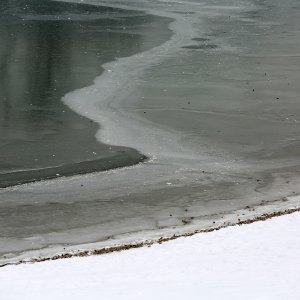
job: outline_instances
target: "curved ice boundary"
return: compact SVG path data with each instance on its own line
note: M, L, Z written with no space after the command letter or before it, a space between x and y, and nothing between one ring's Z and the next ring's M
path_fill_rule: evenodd
M129 57L121 58L109 63L103 65L104 71L100 76L95 79L93 85L71 92L64 96L62 100L66 105L79 114L99 123L101 127L98 131L96 136L99 141L112 145L125 146L134 148L146 155L152 158L169 157L183 157L187 158L195 155L196 153L182 141L185 137L177 132L172 132L172 130L159 127L151 122L123 108L126 101L130 99L136 87L139 80L147 68L159 64L164 58L168 58L179 51L183 45L191 41L191 39L197 36L197 31L193 28L190 14L185 15L174 12L168 12L169 6L165 3L160 10L151 10L145 9L148 13L163 17L172 18L174 21L170 23L169 27L174 33L170 39L161 45L144 52L133 55ZM177 2L175 0L171 10L176 12ZM109 5L114 6L114 1L110 1ZM181 3L178 11L183 11ZM198 3L193 3L193 5L201 5ZM116 6L123 9L121 5Z
M125 109L125 104L133 97L137 83L147 68L159 64L163 59L180 54L180 47L192 38L201 36L197 30L201 21L200 6L194 14L184 14L168 13L168 4L176 2L164 2L161 9L143 11L161 16L173 17L174 21L169 27L175 32L171 39L162 45L151 50L112 62L104 65L105 72L97 78L92 86L70 93L64 97L63 101L80 114L99 122L101 128L96 137L111 144L129 145L153 157L158 156L159 163L147 163L110 171L63 178L0 190L1 205L5 205L23 213L32 213L34 207L40 210L38 221L42 223L43 232L33 232L31 225L17 230L16 238L2 240L2 248L13 246L9 260L18 259L17 254L22 252L22 258L30 258L65 252L65 245L71 245L73 250L84 249L92 249L159 237L191 229L190 225L198 228L206 228L212 224L212 220L219 216L221 223L234 221L239 215L238 211L242 209L252 216L256 213L248 208L257 204L260 209L274 211L274 205L291 205L285 198L292 191L299 191L299 179L286 185L286 176L266 177L266 184L247 178L255 172L245 163L245 172L240 173L236 172L238 162L214 158L208 161L209 156L202 152L198 144L196 150L184 140L184 136L169 129L162 128ZM191 12L194 7L184 2L170 8L179 12ZM73 223L59 210L75 212ZM257 164L254 170L264 172L266 166ZM12 215L8 215L9 222L5 222L12 232ZM41 219L46 214L50 216L52 222L45 222ZM187 226L181 222L186 219L192 222ZM34 218L26 218L38 226ZM60 212L57 214L49 214L53 209ZM88 0L95 3L101 0ZM84 212L78 209L85 206ZM222 166L229 172L223 172ZM197 151L202 155L197 157ZM54 222L55 228L51 227Z

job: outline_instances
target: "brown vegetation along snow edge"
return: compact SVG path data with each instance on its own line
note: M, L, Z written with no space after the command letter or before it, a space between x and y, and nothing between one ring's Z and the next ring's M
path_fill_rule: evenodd
M287 209L281 211L277 211L269 213L265 213L256 217L236 222L227 222L222 225L206 229L199 230L195 230L192 232L180 234L173 234L172 236L160 237L159 239L149 240L144 241L135 243L131 243L113 246L100 248L99 249L79 251L74 253L64 253L56 255L49 257L44 257L34 258L27 260L21 260L17 262L7 263L0 265L0 267L3 267L11 265L16 265L49 261L69 258L78 257L84 257L96 255L100 255L132 249L139 248L147 246L149 247L154 244L159 244L173 240L177 239L177 238L193 236L193 235L201 233L207 233L219 230L224 228L238 225L242 225L249 224L260 221L264 221L272 218L294 213L300 211L300 207L295 208Z

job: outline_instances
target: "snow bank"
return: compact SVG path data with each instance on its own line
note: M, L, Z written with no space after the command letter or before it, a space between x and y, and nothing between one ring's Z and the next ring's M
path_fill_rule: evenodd
M219 231L182 238L159 245L100 256L76 258L32 264L5 267L0 269L0 298L5 300L14 299L57 299L186 299L273 299L300 299L300 212L249 225L230 227Z

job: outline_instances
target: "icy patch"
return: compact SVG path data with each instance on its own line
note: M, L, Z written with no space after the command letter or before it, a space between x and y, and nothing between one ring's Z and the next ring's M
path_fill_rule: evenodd
M174 19L169 28L174 32L172 38L163 44L150 50L124 58L119 58L112 62L103 65L104 71L102 75L95 79L93 85L65 95L63 102L79 114L98 122L101 127L97 134L97 140L108 144L132 147L151 157L163 158L181 158L186 161L195 160L200 161L204 159L204 151L199 144L193 146L191 141L187 142L184 135L153 123L125 109L125 103L134 97L134 92L145 70L160 63L164 60L185 51L182 47L190 44L201 32L201 15L219 15L222 10L235 12L243 7L229 6L205 6L205 2L179 1L133 1L129 3L111 1L107 2L91 1L82 2L100 5L105 5L119 8L142 9L151 14ZM180 14L176 12L192 11L196 14Z

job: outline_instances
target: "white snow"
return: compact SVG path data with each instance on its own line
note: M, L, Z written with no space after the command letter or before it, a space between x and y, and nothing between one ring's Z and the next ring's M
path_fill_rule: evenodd
M215 232L200 234L148 247L104 255L60 260L41 263L5 267L0 269L0 299L6 300L13 299L31 300L40 299L73 299L176 299L239 299L268 299L272 300L283 299L300 299L300 213L295 213L248 225L229 227Z

